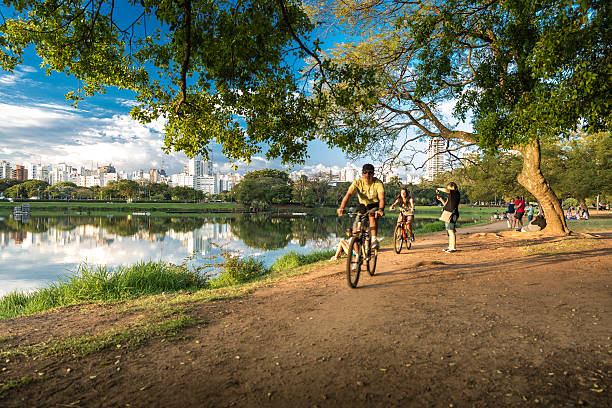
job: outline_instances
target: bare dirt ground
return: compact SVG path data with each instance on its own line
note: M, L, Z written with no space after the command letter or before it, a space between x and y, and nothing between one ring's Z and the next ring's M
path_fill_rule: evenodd
M444 231L419 238L411 250L396 254L389 246L381 250L376 276L363 275L356 290L347 287L343 263L334 263L306 275L287 279L242 298L195 304L188 313L203 322L181 332L182 336L174 340L154 338L135 348L109 348L83 356L59 354L39 358L16 356L0 361L0 384L25 376L38 379L0 394L0 407L111 407L270 406L293 407L379 406L424 407L577 406L612 407L612 231L596 233L590 238L560 238L509 233L493 234L504 226L500 223L490 226L459 229L457 254L442 253L447 241ZM118 313L110 307L91 305L85 308L76 307L0 322L0 337L13 346L39 343L81 333L95 333L113 327L125 327L138 319L138 312ZM525 253L520 246L546 243L542 250ZM566 245L561 253L554 252L557 245Z

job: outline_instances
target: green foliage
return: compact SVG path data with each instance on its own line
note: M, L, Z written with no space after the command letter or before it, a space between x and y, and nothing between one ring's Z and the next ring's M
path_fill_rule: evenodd
M75 183L71 182L60 182L46 188L46 194L51 198L57 198L61 199L68 198L73 198L76 194L79 189Z
M216 288L244 283L248 282L266 275L270 271L265 266L262 260L253 257L241 258L236 255L227 254L222 265L222 272L216 277L210 280L210 284L211 288Z
M72 274L68 275L61 280L49 286L30 293L12 292L0 299L0 320L38 312L58 307L82 302L101 301L114 301L165 292L184 290L196 290L207 286L207 280L203 276L183 268L156 262L139 263L129 267L121 267L114 270L107 267L82 265Z
M445 223L441 221L433 221L435 222L428 223L424 225L418 229L418 232L423 234L428 233L434 232L441 231L445 230Z
M272 272L287 271L303 265L305 265L328 259L336 252L332 250L326 251L319 251L306 254L299 254L293 251L286 252L272 264L271 269Z
M242 181L233 187L232 194L238 202L247 206L256 201L267 205L272 204L285 204L291 202L292 192L291 188L292 184L287 173L277 170L266 169L247 173Z
M42 66L49 72L63 72L76 78L81 86L66 97L74 101L103 91L110 86L133 90L139 103L132 111L132 117L143 122L165 118L165 145L167 150L182 150L190 156L201 153L207 156L210 142L220 143L227 158L248 160L262 149L262 143L269 146L265 153L268 158L280 157L283 162L302 161L306 154L306 143L313 138L312 103L301 90L301 74L294 67L295 60L305 55L294 42L294 35L309 44L308 34L313 26L298 3L272 0L248 0L237 3L227 0L160 1L156 0L130 1L122 5L122 16L135 16L131 24L119 18L112 0L55 2L34 0L5 2L7 10L0 28L0 68L11 71L22 61L25 49L32 46L42 59ZM18 15L13 19L11 11Z
M4 193L7 189L17 184L21 184L21 181L16 180L7 178L4 178L0 179L0 193ZM6 194L3 195L7 196Z
M202 191L193 189L192 187L178 186L172 189L172 200L196 201L204 199L204 194Z

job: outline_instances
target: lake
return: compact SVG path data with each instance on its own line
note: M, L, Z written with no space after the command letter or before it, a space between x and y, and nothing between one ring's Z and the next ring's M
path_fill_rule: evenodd
M82 263L115 267L150 260L180 264L197 250L201 258L191 261L197 263L212 262L203 258L217 257L223 249L249 256L260 257L268 266L287 251L306 253L319 250L334 249L344 234L344 229L351 224L348 218L303 216L279 217L246 214L226 217L205 217L95 216L78 216L30 217L22 221L14 219L10 216L0 217L0 296L14 290L25 291L43 286L76 269ZM395 223L395 219L386 219L381 223L379 236L391 236ZM430 221L416 219L417 226Z

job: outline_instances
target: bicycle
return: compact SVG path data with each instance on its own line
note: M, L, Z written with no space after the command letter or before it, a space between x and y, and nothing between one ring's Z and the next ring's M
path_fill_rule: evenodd
M402 214L402 221L395 227L394 234L394 248L396 253L398 254L402 251L402 246L405 245L406 249L409 250L411 249L412 241L411 237L409 236L407 216Z
M376 213L377 209L372 209L367 212L362 214L355 212L346 212L349 217L357 217L353 227L353 234L349 242L346 269L348 286L352 288L356 288L358 283L361 267L364 261L366 262L366 268L370 276L374 276L377 262L378 248L372 248L369 220L368 215Z

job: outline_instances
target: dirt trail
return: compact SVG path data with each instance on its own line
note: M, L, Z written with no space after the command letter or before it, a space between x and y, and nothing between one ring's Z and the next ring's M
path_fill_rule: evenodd
M111 349L76 358L66 356L17 360L1 364L0 382L44 371L43 379L3 393L0 406L167 407L201 406L210 407L230 406L331 407L341 406L420 407L580 406L611 407L612 347L612 232L604 232L589 240L572 239L577 245L559 254L547 252L526 255L517 248L528 244L553 242L559 239L512 234L494 235L504 224L459 229L457 254L442 253L447 241L444 232L418 238L412 249L397 256L390 247L382 248L376 276L362 275L358 289L348 289L342 263L335 263L308 274L286 280L239 299L197 304L189 314L205 322L184 331L186 339L173 341L154 340L132 350ZM111 322L119 316L104 308L90 307L89 311L68 310L0 322L0 337L8 332L24 341L57 336Z

